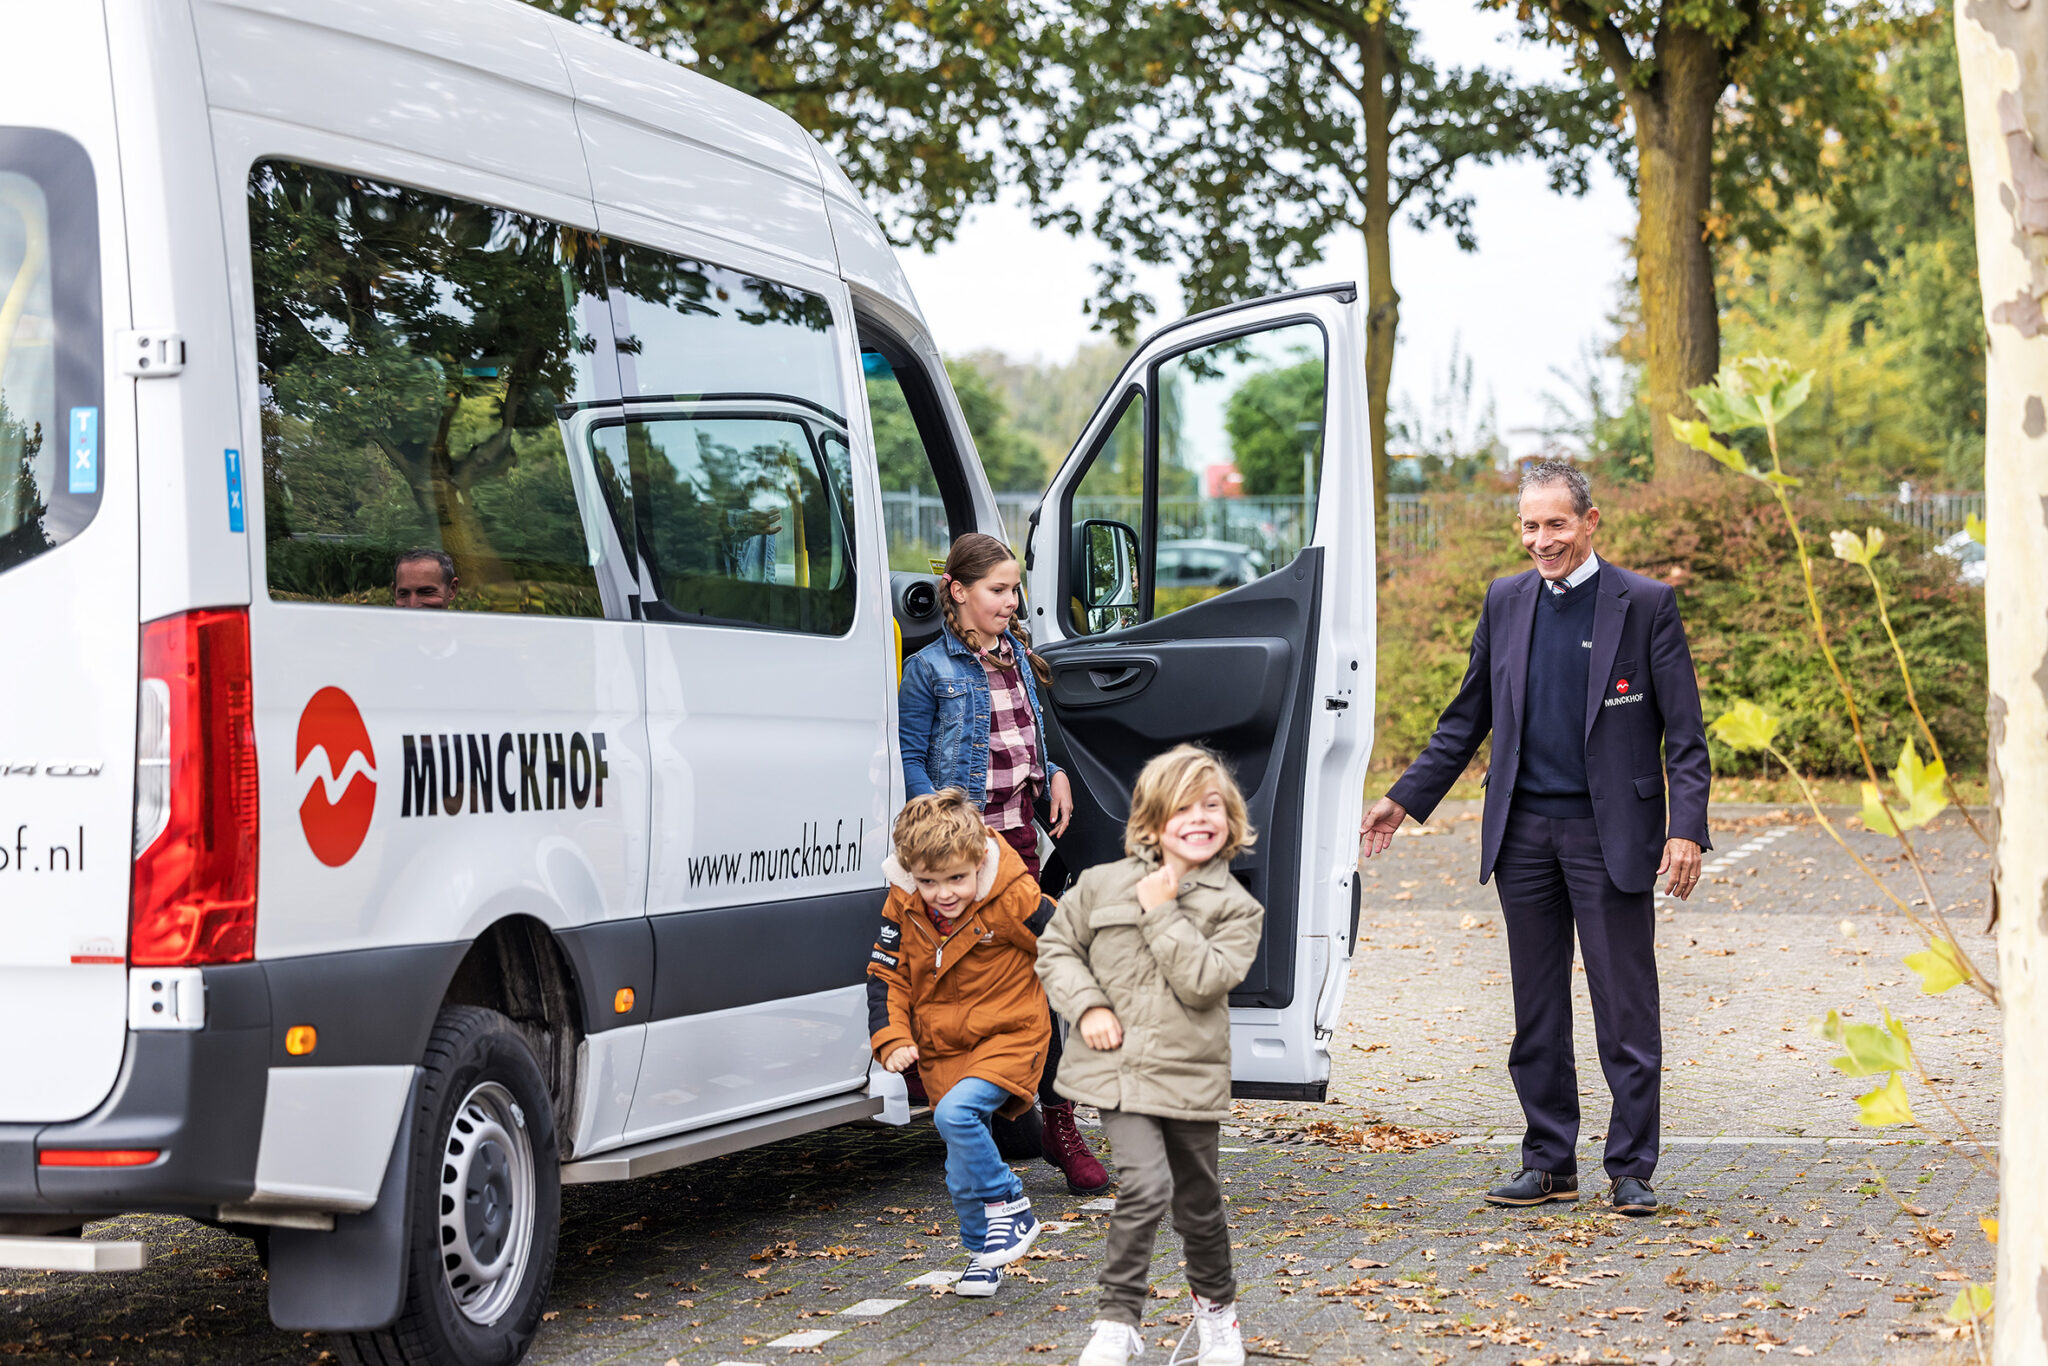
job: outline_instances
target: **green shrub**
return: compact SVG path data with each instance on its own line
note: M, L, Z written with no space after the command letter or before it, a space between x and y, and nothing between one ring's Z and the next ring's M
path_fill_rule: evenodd
M1863 775L1843 705L1813 640L1789 533L1767 494L1731 478L1714 478L1683 495L1648 486L1616 490L1602 498L1603 523L1595 544L1602 558L1675 586L1709 721L1741 696L1784 718L1786 750L1811 774ZM1447 519L1435 549L1390 565L1380 588L1375 768L1399 769L1420 752L1459 684L1487 582L1529 564L1506 518L1471 516ZM1888 546L1878 568L1927 719L1957 772L1980 770L1985 754L1986 660L1982 592L1957 581L1952 563L1929 552L1928 538L1886 522ZM1861 570L1830 557L1826 533L1842 526L1862 531L1873 511L1818 494L1797 503L1815 565L1816 588L1857 696L1875 759L1888 768L1915 726ZM1710 741L1716 774L1761 772L1756 755L1738 755Z

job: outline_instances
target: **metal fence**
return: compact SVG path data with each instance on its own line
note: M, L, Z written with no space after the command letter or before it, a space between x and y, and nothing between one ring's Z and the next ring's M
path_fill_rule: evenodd
M1211 540L1243 545L1260 553L1268 569L1287 563L1302 548L1310 528L1300 497L1214 499L1183 497L1160 500L1161 540ZM1445 526L1455 520L1504 515L1516 505L1515 494L1389 494L1381 551L1394 568L1405 558L1437 549ZM945 558L945 506L935 494L884 493L883 498L890 562L894 568L921 568L929 560ZM1969 515L1983 515L1984 495L1980 492L1917 494L1903 501L1895 495L1848 495L1850 500L1940 541L1962 530ZM1000 493L995 496L1008 541L1020 551L1040 495L1032 493ZM1076 499L1075 517L1112 519L1138 526L1141 501L1133 497Z
M1257 552L1269 568L1290 561L1308 540L1310 518L1304 515L1302 497L1208 499L1195 497L1163 498L1159 504L1161 541L1213 540L1244 546ZM945 508L938 495L909 492L884 492L883 501L889 560L894 569L921 568L930 559L943 559L947 552ZM1042 498L1036 493L1002 493L995 495L1007 540L1021 552L1031 516ZM1136 528L1142 517L1140 498L1076 498L1075 519L1118 520Z
M1850 500L1870 507L1874 511L1881 508L1893 522L1911 526L1927 534L1936 541L1944 540L1965 529L1967 520L1972 515L1983 517L1986 496L1980 492L1916 494L1905 500L1893 495L1849 495Z

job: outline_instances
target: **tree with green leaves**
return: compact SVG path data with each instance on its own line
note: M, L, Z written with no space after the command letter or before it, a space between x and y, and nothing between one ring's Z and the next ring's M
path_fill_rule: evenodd
M1960 82L1952 31L1942 25L1889 51L1876 76L1876 92L1891 108L1889 138L1849 163L1831 198L1802 194L1780 215L1785 239L1767 251L1737 243L1722 252L1717 274L1722 336L1729 352L1777 354L1816 374L1813 397L1791 425L1808 474L1822 469L1838 485L1865 491L1886 490L1902 479L1933 488L1983 488L1985 329L1980 310Z
M1711 380L1719 367L1720 339L1714 276L1716 243L1738 240L1766 249L1785 235L1781 212L1802 192L1827 192L1854 162L1880 153L1888 134L1888 110L1876 91L1877 56L1898 37L1900 23L1916 0L1484 0L1485 7L1514 12L1526 36L1565 48L1594 100L1618 88L1632 134L1634 182L1639 214L1635 253L1656 478L1688 480L1703 466L1672 434L1668 419L1694 414L1688 391Z
M1018 431L1013 424L1008 401L973 363L955 359L946 363L951 386L974 441L979 460L992 488L1000 492L1040 492L1050 477L1047 462L1037 446Z
M1158 0L1077 0L1056 41L1056 56L1072 79L1052 131L1027 180L1044 221L1098 237L1113 249L1092 308L1099 323L1126 337L1155 305L1134 283L1132 263L1173 265L1191 310L1285 288L1298 271L1319 261L1333 233L1363 232L1369 292L1368 397L1376 493L1385 494L1387 409L1401 301L1393 283L1391 228L1398 215L1445 228L1472 249L1471 201L1451 186L1457 168L1527 154L1546 159L1556 189L1583 191L1591 152L1611 134L1611 105L1599 93L1521 85L1487 69L1438 69L1425 59L1393 0L1348 6L1323 0L1169 3ZM1060 192L1085 172L1101 172L1108 182L1090 207L1066 203Z
M757 0L528 0L539 9L588 25L786 111L821 140L899 240L928 247L953 236L969 206L990 199L1006 181L1003 140L991 133L1041 103L1046 86L1033 48L1044 19L1034 0L803 0L787 5Z
M1313 434L1321 428L1324 409L1325 367L1320 357L1253 374L1231 393L1225 408L1225 428L1229 437L1233 464L1243 480L1243 492L1248 496L1263 497L1301 493L1303 485L1303 425Z

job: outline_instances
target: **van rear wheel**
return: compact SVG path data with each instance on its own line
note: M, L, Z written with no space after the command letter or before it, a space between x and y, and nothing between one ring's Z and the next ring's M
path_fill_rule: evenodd
M429 1362L436 1366L512 1366L524 1356L537 1330L555 1266L560 1208L559 1160L550 1099L534 1052L509 1020L497 1012L468 1005L444 1007L429 1040L414 1111L407 1238L409 1261L403 1304L398 1319L383 1331L349 1336L344 1348L366 1366Z

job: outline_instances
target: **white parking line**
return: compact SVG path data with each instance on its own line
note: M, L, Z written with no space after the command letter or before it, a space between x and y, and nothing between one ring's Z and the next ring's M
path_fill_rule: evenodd
M827 1330L813 1329L793 1332L765 1343L769 1347L792 1348L802 1348L815 1347L840 1335L842 1330Z
M1077 1221L1052 1220L1042 1222L1041 1226L1047 1233L1058 1233L1077 1226Z
M1104 1197L1085 1202L1078 1207L1083 1211L1113 1211L1117 1205L1114 1197Z
M863 1300L839 1312L840 1316L876 1317L886 1314L910 1301L902 1299L874 1298Z
M934 1287L947 1286L958 1280L962 1273L958 1271L937 1270L922 1275L905 1283L906 1287Z
M1798 827L1790 824L1771 828L1720 854L1702 865L1701 877L1728 869L1767 849L1772 843L1795 832ZM1654 900L1667 913L1675 909L1679 900L1659 890Z

